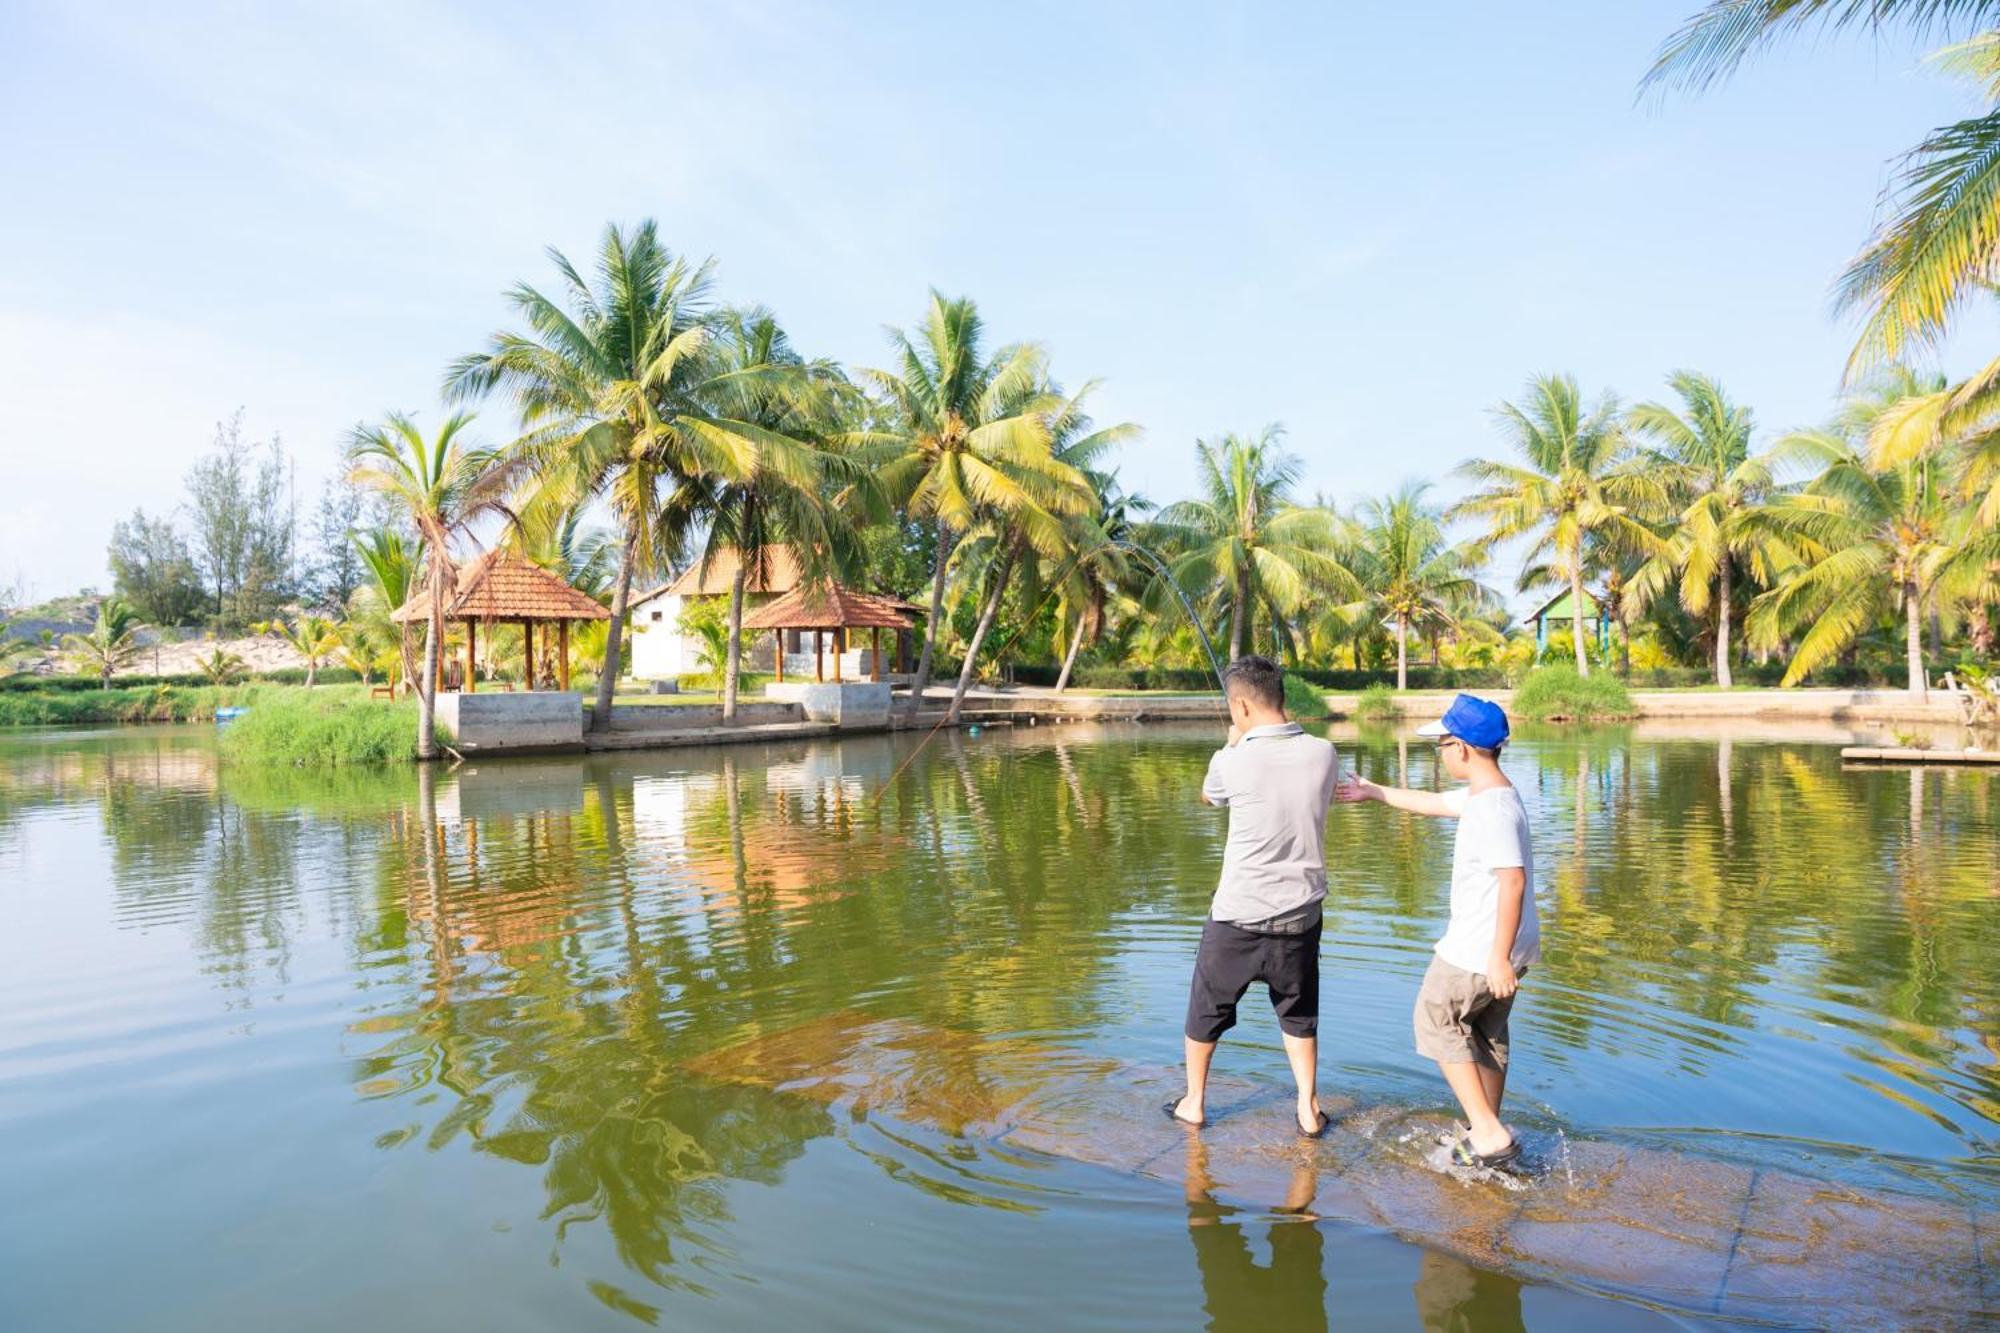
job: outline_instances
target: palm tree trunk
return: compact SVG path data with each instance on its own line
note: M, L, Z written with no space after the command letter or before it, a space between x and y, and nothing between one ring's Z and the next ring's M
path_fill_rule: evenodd
M1969 615L1969 635L1972 648L1980 657L1992 657L1996 650L1996 634L1989 606L1982 598L1975 598L1971 605Z
M1587 678L1589 670L1585 647L1584 616L1582 609L1583 587L1579 560L1573 560L1571 566L1572 622L1573 644L1578 674Z
M911 687L911 707L913 711L920 706L925 692L931 682L935 663L935 649L943 634L943 603L948 560L952 549L951 535L941 522L937 525L936 558L932 582L929 617L926 624L925 640L916 675Z
M735 721L742 656L742 627L747 576L744 556L740 551L732 581L727 624L727 644L725 658L725 675L722 705L722 721L726 724Z
M1921 602L1915 580L1905 582L1904 593L1906 603L1908 687L1910 693L1920 699L1927 697L1922 637L1922 613Z
M600 670L590 729L598 731L608 730L611 719L612 700L621 663L624 622L627 612L637 553L638 533L628 535L621 552L619 570L613 596L604 661Z
M1237 660L1248 654L1251 635L1251 616L1249 578L1247 569L1239 569L1236 578L1235 595L1232 620L1231 649L1231 660Z
M1716 684L1723 688L1730 688L1733 683L1731 670L1730 649L1732 603L1731 598L1731 563L1726 550L1721 557L1718 568L1719 592L1719 611L1715 663Z
M1407 620L1400 613L1397 618L1397 689L1401 691L1407 689Z
M435 717L435 696L439 646L441 635L441 615L437 606L438 594L434 589L431 614L427 617L421 672L418 681L419 718L417 743L419 760L430 760L436 758Z
M1010 547L994 570L993 581L968 645L954 693L944 723L949 726L957 721L964 697L973 677L980 648L997 614L1015 558L1014 550Z
M1084 626L1083 621L1080 616L1059 675L1054 687L1056 693L1065 692L1081 648L1084 636Z

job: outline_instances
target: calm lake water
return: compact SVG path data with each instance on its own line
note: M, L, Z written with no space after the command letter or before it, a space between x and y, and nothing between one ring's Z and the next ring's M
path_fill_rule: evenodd
M47 1329L1246 1327L1687 1328L1696 1318L1545 1278L1525 1281L1354 1221L1314 1220L1308 1198L1233 1199L1209 1186L1194 1146L1140 1172L1109 1165L1126 1116L1168 1135L1152 1093L1172 1082L1188 967L1219 859L1223 820L1194 802L1213 733L1158 727L915 737L471 765L456 772L307 775L220 766L212 728L17 733L0 745L0 1328ZM2000 781L1986 771L1845 771L1830 745L1652 738L1608 730L1526 735L1506 760L1534 815L1547 957L1523 987L1509 1115L1549 1142L1597 1138L1995 1211L2000 1202ZM1409 1007L1446 907L1450 827L1369 808L1334 812L1322 1047L1324 1086L1357 1107L1444 1114L1444 1088L1410 1050ZM1266 1006L1253 995L1217 1066L1247 1097L1240 1121L1284 1124L1284 1064ZM1340 734L1348 759L1374 778L1435 783L1431 753L1386 733Z

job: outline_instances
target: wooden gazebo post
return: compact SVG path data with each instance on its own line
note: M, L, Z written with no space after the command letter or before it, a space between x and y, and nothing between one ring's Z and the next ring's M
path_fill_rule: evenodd
M467 633L466 638L466 675L463 689L468 693L475 692L476 686L476 622L469 619L465 621Z
M834 646L834 681L839 684L843 679L843 648L845 636L843 628L836 628L832 631Z
M877 626L871 630L871 669L870 678L871 682L879 682L881 675L881 628Z
M561 689L566 692L570 689L569 621L565 619L558 622L559 668Z
M530 619L523 617L522 624L525 673L525 689L531 693L535 688L534 651L532 624Z
M785 630L781 628L774 631L775 645L774 655L775 669L775 681L781 685L784 681L785 655Z

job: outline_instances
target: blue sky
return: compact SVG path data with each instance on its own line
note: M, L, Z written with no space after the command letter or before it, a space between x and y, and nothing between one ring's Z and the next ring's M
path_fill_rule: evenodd
M241 406L252 434L281 433L299 457L302 498L334 467L346 428L389 407L436 415L441 369L505 320L504 287L549 276L543 246L587 255L606 221L656 217L675 249L719 259L722 296L772 305L805 352L879 365L885 326L915 320L929 286L976 296L997 337L1041 339L1065 382L1102 377L1097 415L1147 428L1122 467L1127 485L1159 500L1188 488L1194 438L1283 421L1315 491L1346 501L1424 475L1452 495L1451 466L1497 444L1489 409L1539 370L1571 370L1590 389L1653 397L1676 366L1713 372L1772 429L1817 421L1829 408L1851 332L1828 315L1828 285L1868 231L1889 157L1975 104L1903 44L1808 40L1762 60L1708 96L1634 102L1650 53L1697 0L1368 6L794 4L730 5L73 5L11 0L0 22L0 583L23 577L38 596L108 582L102 550L112 522L136 505L169 508L216 421ZM1943 358L1963 370L1995 330L1982 317ZM497 442L510 424L497 406L480 423Z

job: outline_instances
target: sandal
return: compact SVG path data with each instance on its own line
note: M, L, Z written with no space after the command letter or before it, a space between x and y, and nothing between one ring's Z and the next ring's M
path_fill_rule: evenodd
M1187 1128L1199 1129L1205 1126L1207 1120L1193 1121L1180 1117L1177 1113L1177 1109L1182 1099L1173 1099L1164 1104L1163 1111L1168 1119Z
M1315 1113L1317 1117L1317 1127L1309 1131L1297 1123L1295 1114L1295 1128L1299 1136L1303 1139L1315 1140L1322 1138L1330 1126L1331 1122L1330 1118L1323 1109L1315 1108Z
M1469 1138L1457 1140L1452 1149L1452 1159L1457 1165L1485 1169L1497 1169L1510 1165L1520 1158L1522 1150L1517 1138L1511 1139L1504 1148L1495 1153L1481 1154L1473 1150Z

